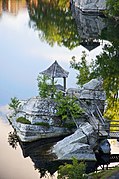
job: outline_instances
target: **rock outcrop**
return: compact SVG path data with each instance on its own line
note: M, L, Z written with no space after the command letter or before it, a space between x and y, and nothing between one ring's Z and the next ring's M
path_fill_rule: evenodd
M96 109L96 107L97 105L102 113L104 112L105 101L106 99L106 94L104 90L103 89L102 85L103 83L101 79L93 79L88 82L89 83L84 84L82 88L78 90L74 89L72 89L68 90L68 94L73 95L74 95L85 104L85 106L94 113L95 113Z
M21 104L18 110L18 113L10 119L14 128L16 129L17 134L21 140L21 141L26 142L28 142L43 138L47 138L63 136L69 135L73 133L76 129L76 127L71 129L69 129L65 127L61 124L61 118L60 120L57 116L57 112L56 103L52 98L43 99L39 97L34 97L27 100L21 102ZM102 88L102 81L98 79L94 79L92 80L86 84L80 89L79 90L71 89L67 91L68 95L75 95L77 98L77 104L78 104L82 107L84 111L82 115L81 115L79 119L75 119L75 123L78 128L79 126L79 131L81 130L84 134L85 132L85 138L89 135L91 127L95 129L96 131L98 124L98 119L92 120L93 115L89 115L89 111L94 114L96 113L96 106L97 104L102 112L104 110L105 94ZM91 132L90 137L90 141L88 136L88 145L92 145L92 147L95 143L95 134ZM28 120L30 124L26 124L19 122L15 121L20 117L22 117ZM69 124L70 120L69 121L67 120ZM88 122L88 126L87 124L86 122Z
M91 136L95 133L91 125L87 122L85 123L77 129L75 133L67 137L66 137L62 140L56 143L58 144L54 145L53 150L52 152L56 154L57 158L61 160L70 160L73 158L71 157L75 157L79 160L96 161L95 154L94 154L92 146L96 145L97 139L95 136L95 140L93 137L93 142Z
M63 136L65 136L70 134L75 131L73 130L68 130L67 128L59 126L58 119L56 121L55 117L59 118L56 115L56 103L51 99L43 99L39 97L34 97L24 101L22 101L18 112L15 116L13 116L11 120L12 124L16 131L18 136L22 142L29 142L34 141L39 139L56 137ZM16 122L16 119L20 117L24 117L32 124L25 124L18 122Z

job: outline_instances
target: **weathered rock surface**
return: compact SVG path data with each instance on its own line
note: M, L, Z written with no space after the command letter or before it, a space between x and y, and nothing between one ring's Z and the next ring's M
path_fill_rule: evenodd
M16 116L11 119L13 127L17 130L17 134L21 140L21 141L28 142L39 139L44 138L48 138L62 136L69 135L73 133L76 129L77 128L70 130L72 129L69 130L63 127L59 127L61 123L61 121L57 118L56 111L56 104L53 99L49 98L47 99L43 99L39 97L34 97L24 101L22 101L18 112ZM105 98L103 89L102 88L102 81L100 80L94 79L89 82L89 83L85 84L82 88L77 90L75 89L69 90L69 95L75 94L79 100L77 104L81 105L82 109L85 106L93 112L95 112L95 103L101 108L99 109L103 109L104 103ZM79 127L79 133L78 134L81 142L79 143L82 143L81 139L82 140L86 139L85 140L84 145L86 141L86 144L94 146L95 144L95 134L92 132L94 125L91 124L94 123L98 124L97 120L91 123L91 116L89 116L89 112L85 111L88 109L84 108L84 113L79 119L75 119L76 122ZM24 117L32 123L30 124L24 124L17 122L15 120L20 117ZM44 123L46 123L50 126L48 127L42 125L40 125ZM39 126L38 123L41 123ZM81 103L79 102L82 101ZM83 103L84 105L81 104Z
M106 100L106 95L103 89L102 88L102 80L94 79L92 79L92 80L85 84L83 86L79 92L78 94L77 92L77 97L81 99L90 99L95 100L93 99L97 100L96 99L104 101Z
M53 148L53 150L52 152L56 154L57 158L63 160L69 160L73 158L71 157L75 157L79 160L91 160L95 161L96 160L95 155L89 143L90 139L90 134L91 136L94 132L93 128L92 127L89 123L85 122L82 126L77 129L75 133L67 137L66 137L62 140L58 142L57 143ZM94 142L93 140L93 144L97 144L96 143L97 138Z
M102 87L103 82L102 81L101 79L92 79L92 80L85 84L84 84L82 88L77 90L72 89L72 92L70 88L69 94L73 94L86 105L88 109L94 113L95 113L97 108L96 106L98 106L101 112L103 113L104 111L105 102L106 98L106 94Z
M82 11L87 12L98 12L106 9L106 0L76 0L74 1L76 6L80 8Z
M67 129L63 127L59 127L53 126L48 127L37 125L27 124L23 124L15 121L17 120L15 118L12 122L12 124L16 131L19 138L22 142L30 142L40 139L49 138L63 136L70 135L73 131Z

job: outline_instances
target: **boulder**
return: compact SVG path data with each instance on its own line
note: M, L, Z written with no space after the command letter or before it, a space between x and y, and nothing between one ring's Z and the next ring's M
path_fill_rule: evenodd
M76 130L75 133L67 137L66 137L62 140L58 142L57 143L57 144L53 146L52 152L56 155L58 159L64 160L68 160L72 158L72 157L76 157L79 160L96 160L95 155L89 143L89 136L94 133L94 131L91 125L87 122L80 126L79 125L79 129ZM94 142L95 144L95 141Z

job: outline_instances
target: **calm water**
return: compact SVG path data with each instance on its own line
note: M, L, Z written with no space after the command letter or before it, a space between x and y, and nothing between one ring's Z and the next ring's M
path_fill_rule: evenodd
M86 16L80 14L78 10L75 10L73 6L69 9L70 5L68 0L64 5L62 1L57 5L57 1L49 2L50 1L27 0L0 0L0 106L3 106L9 103L11 98L15 96L22 100L33 96L38 95L37 81L37 77L40 71L42 71L49 67L55 60L65 69L70 72L67 81L67 88L72 87L76 87L76 72L70 68L70 60L74 55L79 60L83 51L85 50L87 54L87 61L90 62L92 58L94 59L96 55L100 54L105 44L116 42L117 44L119 35L118 30L119 28L109 23L108 26L104 19L98 16ZM38 166L40 166L40 172L43 173L44 163L37 162L36 157L42 149L35 146L38 144L33 144L27 147L19 145L14 138L13 147L16 143L17 145L16 149L9 145L8 139L9 133L13 134L13 129L4 119L3 115L0 119L0 179L36 179L40 177ZM48 169L51 165L52 174L54 168L53 163L50 163L44 166ZM116 153L118 149L118 144L112 141L115 147ZM89 39L91 39L91 43L84 44ZM49 158L53 156L45 155ZM46 178L51 178L51 176L47 176ZM95 43L91 44L93 40ZM0 110L4 111L2 107ZM119 76L118 72L116 76ZM62 83L62 80L58 81ZM55 174L54 178L56 178Z
M7 123L2 121L0 117L0 134L1 132L0 139L0 179L39 179L41 175L41 173L44 174L44 170L41 168L45 166L43 165L41 160L37 157L37 160L41 162L40 166L39 164L38 166L38 162L34 161L36 159L29 156L30 154L27 155L28 151L30 152L28 153L32 152L33 149L30 147L27 152L25 149L23 154L23 151L19 145L18 142L16 148L11 148L13 147L9 145L8 139L10 132L13 133L13 130L11 126ZM44 175L46 176L41 178L47 178L56 179L57 174L52 175L52 176L48 173ZM33 151L33 157L35 154L35 158L36 157L35 151ZM53 170L51 164L51 170ZM37 150L39 149L37 145ZM26 155L25 153L26 151ZM39 152L40 154L40 151Z
M102 47L102 45L95 49L90 52L87 49L80 45L74 45L75 47L71 49L62 43L59 42L60 36L58 37L54 34L47 34L50 29L48 31L50 24L48 24L49 21L44 22L46 19L42 22L40 18L38 26L42 27L36 27L37 21L31 21L29 16L32 12L32 10L26 8L27 4L25 0L21 0L17 1L17 0L4 1L0 0L0 7L2 6L1 10L0 23L0 105L3 105L9 103L11 98L15 96L21 99L28 98L32 96L38 95L37 80L38 73L48 68L56 59L60 65L65 69L70 72L69 77L67 81L67 87L75 87L76 85L75 75L75 71L70 68L70 61L72 56L76 56L79 60L82 53L82 50L86 50L88 57L87 61L99 54ZM45 33L45 23L46 25L46 31ZM71 24L68 22L68 27ZM51 36L54 37L50 40ZM48 4L47 7L45 8L49 8ZM76 31L77 26L74 30ZM39 16L43 15L41 13ZM65 17L60 17L61 19ZM46 37L43 39L44 35ZM65 38L70 38L69 36ZM39 7L39 11L41 10ZM78 40L79 42L80 36ZM57 44L60 43L60 45Z

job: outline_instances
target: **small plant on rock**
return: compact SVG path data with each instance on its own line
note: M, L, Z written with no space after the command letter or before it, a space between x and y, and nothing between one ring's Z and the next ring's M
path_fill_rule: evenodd
M49 123L45 122L38 122L33 124L36 125L42 126L48 128L50 127Z
M31 124L31 122L27 119L24 117L20 117L18 118L17 118L16 122L22 123L25 124Z
M13 109L14 111L14 115L16 115L20 106L20 102L21 103L19 100L19 98L18 100L15 96L14 98L11 98L11 103L9 105L10 109Z

